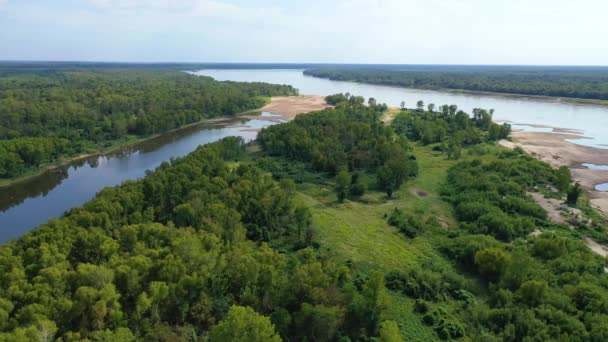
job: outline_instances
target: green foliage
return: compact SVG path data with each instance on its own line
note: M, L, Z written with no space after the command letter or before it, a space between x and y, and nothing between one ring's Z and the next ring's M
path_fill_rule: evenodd
M235 306L231 307L226 318L212 328L209 337L210 342L278 342L282 341L280 337L275 331L274 327L268 318L258 314L254 310L249 307Z
M343 202L346 198L350 192L351 181L351 175L346 171L342 171L337 174L335 181L336 181L336 187L335 189L339 202Z
M145 137L153 134L160 133L208 118L235 114L262 106L264 102L261 96L290 95L295 93L293 87L256 83L218 82L206 77L199 77L176 71L122 69L98 71L69 71L20 73L0 79L0 178L14 178L44 163L52 162L63 156L71 156L96 147L105 147L114 142L129 136Z
M459 322L450 314L444 309L440 307L434 309L423 316L423 321L425 324L433 326L435 330L440 338L446 340L453 339L457 339L464 336L465 331L461 323Z
M425 229L426 224L420 221L420 219L410 214L409 214L398 208L394 208L388 217L388 223L393 226L397 227L403 234L410 238L414 238Z
M502 155L500 159L486 163L476 160L461 162L457 164L449 170L447 186L443 190L444 197L454 205L457 217L462 221L467 223L466 227L472 232L492 235L500 240L509 241L517 237L525 235L532 232L535 222L546 220L546 212L527 196L526 191L534 186L542 186L551 185L557 171L531 157L512 153Z
M575 207L578 202L578 200L583 191L579 183L575 183L574 185L570 186L567 192L567 197L566 202L570 205Z
M351 178L350 191L350 196L356 198L363 196L367 190L368 186L364 179L363 178L358 175L360 174L354 173Z
M352 286L348 269L308 248L311 219L309 211L294 202L295 184L287 179L277 182L264 172L244 162L237 169L223 159L240 155L244 147L241 138L227 138L219 142L201 147L187 157L165 163L142 179L101 191L95 199L13 242L4 245L0 250L0 340L31 340L40 333L68 340L183 340L201 337L215 326L212 336L241 336L248 340L252 331L234 328L235 324L255 325L269 318L242 321L238 312L228 311L231 306L245 306L276 321L277 330L287 338L314 333L306 326L297 329L301 309L307 304L326 313L335 313L335 336L361 336L361 330L343 324L345 317L371 317L362 333L374 336L377 332L381 307L372 305L379 296L367 286L359 290ZM269 246L280 248L285 252L281 253ZM374 290L384 285L375 284Z
M377 183L380 188L385 191L388 197L392 197L393 192L399 189L404 182L405 182L412 172L410 168L410 161L405 154L401 154L393 155L381 166L377 169Z
M572 177L569 168L565 166L563 166L559 168L555 174L553 182L560 191L564 192L568 191L571 185L572 181Z
M337 306L312 305L305 303L295 317L296 323L296 328L299 333L300 340L321 341L334 341L339 331L339 328L344 319L344 309Z
M395 272L391 272L386 275L387 288L393 290L400 291L412 298L436 301L448 298L462 299L462 291L465 286L465 279L447 269L434 269L430 268L426 269L416 266L403 271Z
M436 143L443 143L450 159L460 159L461 147L478 144L484 141L495 141L507 138L511 132L511 128L509 124L498 125L492 122L492 110L488 111L483 109L474 108L472 117L462 111L458 111L455 105L450 106L442 105L439 112L430 111L426 112L420 107L415 111L403 111L394 118L392 125L398 133L405 135L408 139L419 142L425 145Z
M428 89L451 89L529 95L535 95L608 100L608 79L605 69L590 68L578 69L561 67L551 68L509 67L474 67L468 70L457 67L438 67L433 70L409 67L413 70L345 69L304 70L304 74L334 80L347 81Z
M505 271L509 263L509 257L506 253L499 249L495 248L488 248L478 251L475 255L474 260L480 274L484 277L488 279L493 280L498 279Z
M338 94L337 98L344 99L337 102L337 107L297 117L294 121L283 125L278 125L266 128L261 131L258 138L265 152L271 155L310 163L315 170L336 174L341 170L362 170L376 173L378 187L387 193L389 197L410 177L416 177L418 170L416 160L409 153L409 147L404 139L394 135L392 129L383 125L379 119L386 106L372 103L368 106L364 106L358 101L350 101L353 97ZM349 174L345 171L336 178L336 192L340 201L344 200L351 192L354 197L361 196L365 191L366 185L348 178Z
M388 320L381 323L380 326L379 337L381 342L401 342L402 338L400 332L399 327L395 321Z

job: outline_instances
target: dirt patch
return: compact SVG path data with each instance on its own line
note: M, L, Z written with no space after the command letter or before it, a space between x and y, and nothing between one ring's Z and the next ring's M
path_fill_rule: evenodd
M291 120L299 114L315 111L317 111L332 107L325 102L325 98L321 96L312 95L308 96L297 96L275 97L271 98L271 103L259 109L259 111L268 112L281 116L279 117L267 117L263 119L276 119Z
M576 144L566 141L566 139L583 139L586 137L576 134L554 133L526 132L512 132L513 141L502 140L498 143L505 147L512 149L516 147L520 147L525 151L539 159L548 163L554 167L568 166L572 172L574 180L578 182L588 191L591 205L608 215L608 193L596 191L594 186L597 184L608 182L608 171L604 170L592 170L580 167L581 163L608 164L608 149L595 148ZM559 130L564 131L568 129L563 128Z
M298 115L301 114L333 107L330 105L326 104L324 97L320 96L312 95L310 96L298 96L272 97L270 103L265 106L250 113L240 116L241 118L248 119L262 120L271 122L280 123L292 120ZM248 128L246 126L240 131L246 131L255 132L260 131L261 128ZM267 115L260 115L260 112L271 113ZM240 127L237 124L230 127Z
M418 197L423 198L425 198L429 196L429 194L428 193L423 191L418 190L416 191L415 192L415 193Z
M565 166L570 167L582 163L604 164L608 159L608 149L603 149L580 145L566 141L566 139L585 139L585 137L577 134L532 132L519 131L512 133L513 142L505 141L501 141L500 144L506 147L514 147L519 146L527 152L536 156L540 159L556 167Z
M562 216L561 209L563 202L559 200L550 198L545 198L543 194L534 192L527 193L533 198L535 202L547 212L547 216L550 221L554 223L561 224L565 224L566 222L565 218Z
M591 239L591 238L586 237L582 239L584 240L584 241L589 247L593 252L603 257L607 257L608 255L608 247L602 245Z
M535 202L547 212L547 216L550 221L554 223L561 224L584 222L588 221L587 220L579 209L568 207L563 200L552 198L546 198L543 194L535 192L528 192Z
M382 119L384 123L389 124L393 121L394 117L402 111L398 108L389 108L384 114L384 115Z

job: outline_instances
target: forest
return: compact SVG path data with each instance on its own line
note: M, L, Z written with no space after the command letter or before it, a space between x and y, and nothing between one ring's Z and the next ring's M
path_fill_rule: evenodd
M236 114L262 106L267 96L296 94L293 87L258 83L217 82L210 78L194 76L178 71L126 69L82 70L2 70L8 74L0 79L0 180L18 177L44 164L56 161L61 157L99 150L130 138L142 138L210 118Z
M369 69L365 68L339 69L311 69L303 71L305 75L335 80L348 81L413 88L430 89L446 89L489 92L511 94L548 96L570 98L601 100L608 100L608 72L604 69L567 68L543 69L536 69L531 67L477 68L473 67L465 68L422 68L406 68L402 70L395 68L389 70L379 68Z
M166 162L143 179L101 191L94 200L0 248L0 332L0 340L41 339L52 335L66 341L200 340L223 341L333 340L338 339L365 340L378 335L394 339L398 331L393 321L380 321L383 308L384 276L379 272L359 277L347 264L339 263L318 248L309 209L295 201L296 185L291 179L275 180L265 171L256 166L259 155L252 159L241 138L227 138L221 141L201 147L187 157ZM359 103L310 116L312 122L301 119L282 126L290 129L300 127L325 142L333 132L319 129L332 121L335 129L342 127L339 143L350 144L341 164L336 166L324 160L308 160L321 145L311 145L305 156L295 156L321 172L334 173L337 166L374 169L398 162L416 165L409 159L404 141L393 141L391 131L378 122L383 106L366 107ZM270 148L273 135L283 133L278 125L263 132L268 159L285 151L276 147ZM400 168L392 173L387 187L400 185L410 175ZM355 146L355 136L375 132ZM392 151L404 159L390 159Z
M492 123L493 110L476 109L470 115L453 106L426 105L400 109L390 124L383 122L386 105L348 94L337 94L326 98L335 107L298 116L292 121L261 129L256 141L246 145L241 138L230 137L201 147L186 157L167 161L141 179L102 190L93 200L0 247L0 341L52 340L65 341L391 341L415 340L544 341L554 340L603 341L608 339L608 280L606 259L592 253L579 238L588 230L606 238L605 221L581 222L575 229L549 221L546 212L528 195L532 190L556 198L568 197L571 206L585 207L567 168L554 169L519 150L510 151L496 146L495 140L509 137L510 126Z

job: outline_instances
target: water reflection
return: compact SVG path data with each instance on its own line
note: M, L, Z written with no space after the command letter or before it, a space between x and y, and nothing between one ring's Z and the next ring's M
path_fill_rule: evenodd
M0 243L16 237L54 217L58 217L71 208L81 205L94 197L96 193L105 187L119 184L127 180L140 178L145 175L145 171L154 169L164 161L183 156L193 151L200 145L219 140L228 136L240 136L249 141L254 139L258 129L274 123L270 121L256 119L252 120L231 119L198 126L192 126L182 130L169 133L136 145L130 146L105 155L83 159L55 169L28 180L0 190Z

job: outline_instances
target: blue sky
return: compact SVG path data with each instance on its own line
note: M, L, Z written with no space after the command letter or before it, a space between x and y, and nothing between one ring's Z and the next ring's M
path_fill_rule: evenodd
M608 1L602 0L514 0L508 1L486 0L311 0L304 1L252 0L0 0L0 60L60 60L182 62L315 62L360 63L473 64L535 64L608 65L608 24L604 18L608 10Z

